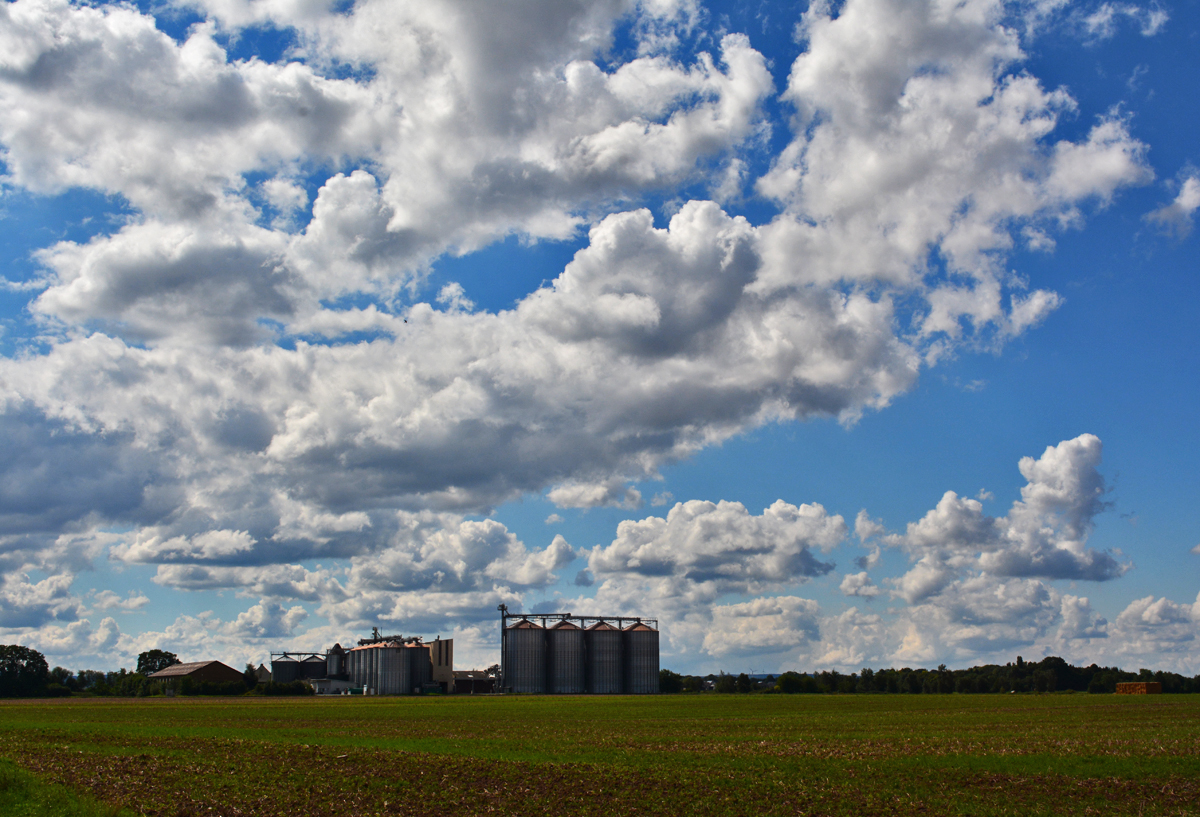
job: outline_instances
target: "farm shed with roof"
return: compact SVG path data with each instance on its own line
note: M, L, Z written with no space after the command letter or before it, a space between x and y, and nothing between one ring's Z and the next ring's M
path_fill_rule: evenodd
M181 680L185 678L202 682L225 683L244 680L243 673L219 661L206 661L175 664L152 674L146 677L156 680Z

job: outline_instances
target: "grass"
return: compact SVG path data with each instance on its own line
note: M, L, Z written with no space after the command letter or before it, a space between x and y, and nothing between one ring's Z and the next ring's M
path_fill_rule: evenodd
M0 760L0 813L8 817L133 817L133 813L107 804L99 803L89 797L77 795L65 787L45 784L33 775L21 769L8 760Z
M981 695L977 696L702 696L635 697L481 697L289 699L75 699L0 703L0 752L43 781L155 817L273 815L476 814L972 814L1200 814L1200 696Z

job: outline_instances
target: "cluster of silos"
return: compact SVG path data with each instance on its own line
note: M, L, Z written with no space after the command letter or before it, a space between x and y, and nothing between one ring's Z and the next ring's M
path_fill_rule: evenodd
M302 658L284 653L271 661L271 680L277 683L289 683L299 680L307 680L327 677L328 673L326 657L322 655L310 654Z
M659 692L659 632L641 621L622 629L600 620L584 628L565 618L545 627L524 617L510 625L504 624L503 650L504 672L503 687L517 693L556 694L652 694Z
M343 677L345 660L343 647L336 643L329 652L324 654L317 653L275 654L271 662L272 681L279 683L289 683L299 680L306 680Z
M346 669L351 686L364 688L366 694L381 695L405 695L420 691L424 684L430 682L432 671L429 650L421 644L386 641L359 646L351 649L345 653Z

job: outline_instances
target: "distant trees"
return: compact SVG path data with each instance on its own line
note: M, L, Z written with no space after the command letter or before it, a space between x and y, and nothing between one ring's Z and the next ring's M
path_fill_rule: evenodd
M157 649L139 653L136 672L147 676L173 665L182 663L174 653Z
M723 693L764 692L790 694L834 693L943 694L968 694L1022 692L1048 693L1070 691L1096 693L1113 693L1118 682L1138 680L1160 682L1164 693L1200 693L1200 675L1190 678L1174 673L1142 669L1137 673L1122 670L1116 667L1074 666L1058 656L1049 656L1039 661L1027 661L1019 656L1016 662L1000 665L983 665L953 671L942 664L935 670L920 668L862 669L860 673L845 675L835 671L804 673L788 671L766 680L724 673L704 677L680 676L666 670L659 676L662 692L696 692L711 690ZM669 675L672 679L669 684L664 679ZM674 678L679 678L677 689Z

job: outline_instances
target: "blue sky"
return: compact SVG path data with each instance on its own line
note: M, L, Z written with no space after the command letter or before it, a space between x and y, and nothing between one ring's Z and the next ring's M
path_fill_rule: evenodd
M663 665L690 672L974 664L1023 655L1200 672L1197 383L1195 211L1200 207L1198 113L1191 99L1200 23L1197 3L910 3L864 0L828 5L522 1L467 13L458 4L225 2L114 6L18 0L0 16L2 192L0 200L0 418L10 454L0 466L0 639L35 646L63 667L117 668L151 647L239 664L287 647L315 649L382 629L457 638L459 661L484 667L497 659L496 607L659 617L665 634Z

